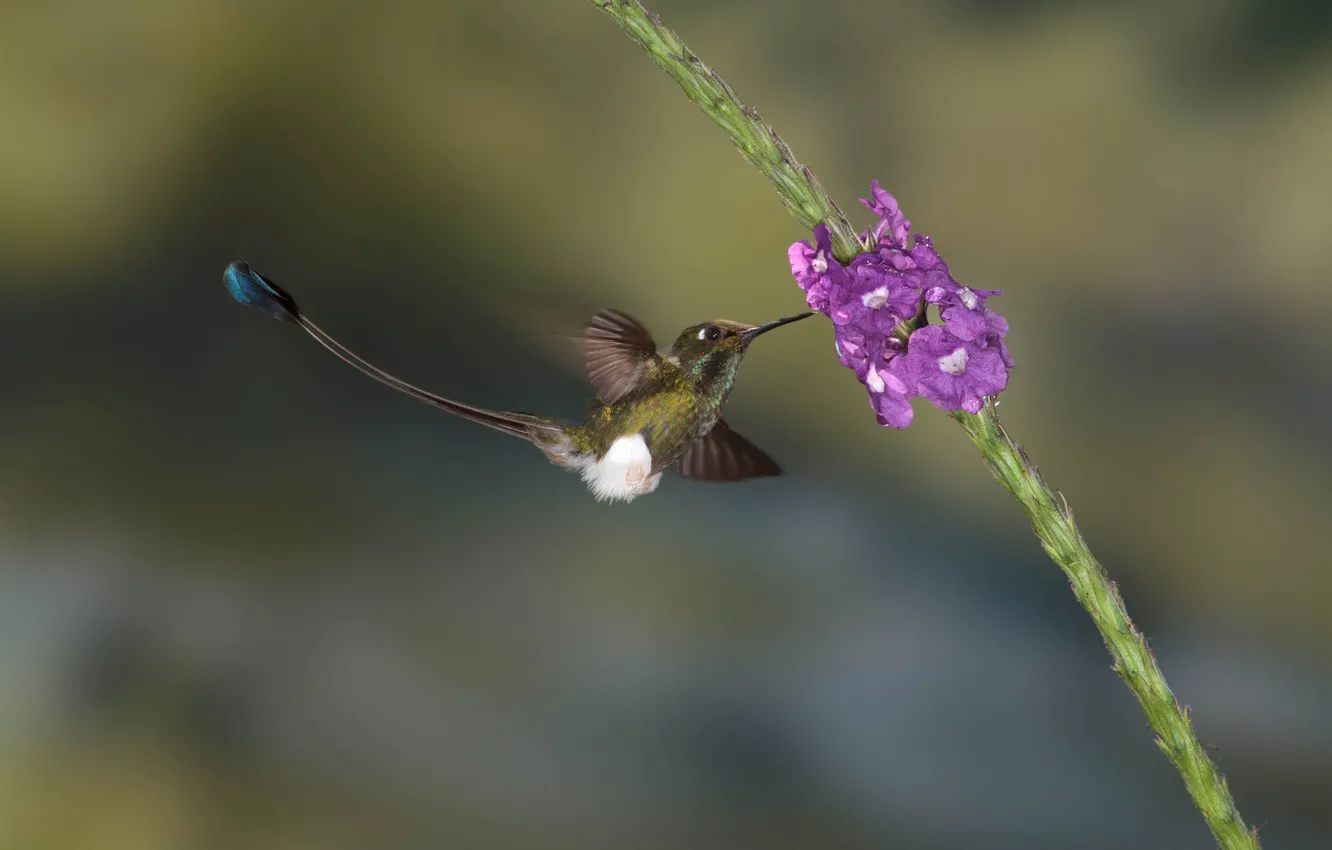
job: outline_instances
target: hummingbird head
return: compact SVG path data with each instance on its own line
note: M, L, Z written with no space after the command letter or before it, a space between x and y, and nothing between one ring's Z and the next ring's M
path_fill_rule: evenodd
M773 329L812 316L810 311L756 326L727 320L715 320L688 327L681 332L668 353L669 357L677 361L681 367L704 383L711 383L721 377L727 384L734 379L735 369L750 344L759 336Z

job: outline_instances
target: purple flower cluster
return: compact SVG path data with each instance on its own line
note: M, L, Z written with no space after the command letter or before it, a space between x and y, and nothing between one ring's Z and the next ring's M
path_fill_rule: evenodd
M880 424L902 429L912 422L911 398L920 395L941 409L979 412L984 398L1003 391L1013 362L1003 339L1008 329L1007 322L985 305L988 298L1001 292L971 289L955 282L928 238L918 234L909 242L910 223L901 213L894 198L873 181L871 200L861 200L879 219L872 231L861 234L862 243L875 245L843 266L833 257L829 229L821 224L814 229L814 243L796 242L788 252L793 275L806 294L809 307L830 317L834 325L837 351L842 364L853 370L866 388ZM911 332L905 343L895 331L923 323L928 305L936 305L943 325L925 325Z

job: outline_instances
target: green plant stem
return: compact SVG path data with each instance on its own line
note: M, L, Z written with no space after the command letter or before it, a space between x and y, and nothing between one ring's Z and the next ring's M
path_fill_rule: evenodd
M621 26L714 122L724 129L744 157L774 185L786 206L800 223L811 229L819 223L826 224L830 231L834 256L846 263L863 249L846 218L809 169L798 162L790 148L759 116L755 110L744 105L729 85L688 48L673 31L663 25L659 17L632 0L591 0Z
M1227 850L1260 850L1256 832L1248 829L1238 813L1225 780L1210 761L1192 728L1187 709L1178 705L1145 639L1129 617L1117 588L1096 560L1078 530L1066 500L1048 487L1020 447L1004 430L991 403L978 414L954 413L1000 482L1022 506L1046 552L1067 577L1078 601L1089 612L1114 660L1114 668L1139 701L1161 749L1180 774L1187 789L1221 847ZM715 122L725 129L744 156L770 179L795 217L807 227L822 222L831 228L836 257L844 262L860 250L853 229L807 168L799 164L775 131L741 102L729 86L682 43L676 34L634 0L592 0L622 26Z
M998 480L1021 505L1049 557L1065 572L1075 596L1093 619L1115 663L1114 668L1139 701L1156 736L1156 743L1180 774L1187 789L1219 843L1225 850L1258 850L1256 833L1247 829L1236 808L1226 782L1205 753L1191 725L1188 710L1177 703L1145 639L1129 617L1116 584L1110 580L1080 534L1067 501L1047 485L1020 446L1005 431L992 404L987 404L978 415L957 411L952 417L962 425Z

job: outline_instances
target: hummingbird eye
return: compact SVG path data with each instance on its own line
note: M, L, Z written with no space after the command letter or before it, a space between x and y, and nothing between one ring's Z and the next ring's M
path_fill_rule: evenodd
M717 342L723 335L723 331L719 326L711 325L700 330L698 337L701 340Z

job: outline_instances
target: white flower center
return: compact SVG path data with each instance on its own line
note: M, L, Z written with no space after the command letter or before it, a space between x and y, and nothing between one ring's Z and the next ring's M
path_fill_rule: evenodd
M888 301L889 291L887 286L882 286L872 291L867 293L862 296L862 301L865 306L871 309L881 309Z
M811 261L811 267L816 273L821 274L826 273L828 266L828 262L823 251L819 251Z
M885 382L878 373L875 367L871 364L866 376L866 384L873 392L880 393L885 390Z
M974 292L967 287L963 286L958 294L963 304L970 310L975 310L978 304L978 298Z
M968 354L965 347L960 347L947 356L938 359L938 363L941 371L954 375L960 375L965 372L968 358Z

